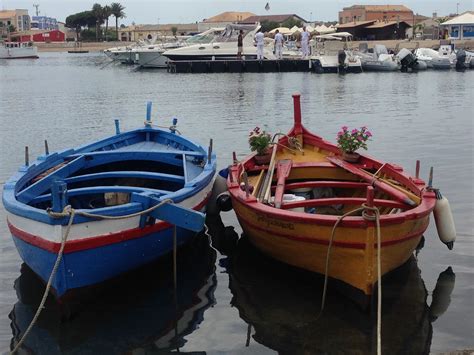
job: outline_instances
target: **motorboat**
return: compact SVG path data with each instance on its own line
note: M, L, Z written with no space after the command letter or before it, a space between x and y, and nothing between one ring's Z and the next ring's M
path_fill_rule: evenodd
M419 48L415 49L414 54L419 62L424 62L428 68L437 69L449 69L453 68L456 62L456 54L452 52L450 46L445 46L441 46L438 51L430 48ZM446 49L445 47L450 47Z
M114 61L119 62L123 64L134 64L136 60L134 53L135 49L140 49L152 46L154 46L157 40L157 36L153 36L149 35L151 36L145 40L141 39L134 43L124 46L120 46L116 47L108 48L103 51L105 55Z
M8 41L0 44L0 59L17 59L34 58L38 58L38 54L37 47L31 42L12 42Z
M257 50L254 44L254 37L261 26L259 24L251 25L230 24L226 26L225 30L210 43L204 44L197 44L180 48L169 50L162 54L172 61L197 60L235 59L237 59L237 42L240 29L243 31L243 59L256 59L257 55ZM272 49L265 45L263 54L265 59L275 59Z
M8 225L16 247L23 261L45 282L50 280L53 293L59 300L69 291L97 284L156 260L185 244L203 228L205 207L212 189L216 167L216 156L212 151L180 135L175 120L168 130L155 128L151 120L151 101L147 106L145 127L122 133L117 119L115 135L76 148L53 153L48 150L31 164L26 153L25 164L4 185L3 202L7 215Z
M364 71L392 71L399 70L400 64L393 54L389 54L386 47L380 44L376 44L374 47L372 52L366 51L365 52L363 48L359 47L359 51L354 54L360 57L362 67Z
M294 98L294 126L287 135L279 134L273 145L271 157L265 163L256 158L258 153L253 153L230 166L227 181L228 192L234 210L245 235L256 248L275 259L287 264L323 275L336 280L361 298L371 299L373 292L373 287L382 276L402 265L411 257L429 224L430 215L433 209L441 240L451 249L456 236L452 221L439 217L437 210L444 203L438 203L440 195L436 192L417 175L411 176L400 166L360 154L351 163L339 147L308 131L301 123L300 95L295 93ZM361 211L367 208L377 214L379 223L374 223L375 216ZM450 232L445 234L439 225L450 226ZM332 264L328 268L329 258Z
M136 48L132 50L136 59L136 63L142 67L147 68L167 68L167 64L168 58L162 55L164 52L172 49L201 44L206 44L212 42L215 38L221 34L224 28L212 28L197 35L195 35L182 42L177 42L154 45Z
M424 60L419 60L415 54L406 48L401 48L396 55L396 59L399 61L401 66L400 69L402 72L406 72L410 70L413 71L425 70L428 68L428 64Z
M362 72L362 66L360 58L353 53L348 47L348 42L351 42L352 35L347 32L340 32L329 34L319 35L310 41L311 50L311 54L310 58L312 62L316 72L325 73L338 73L343 72L358 73Z

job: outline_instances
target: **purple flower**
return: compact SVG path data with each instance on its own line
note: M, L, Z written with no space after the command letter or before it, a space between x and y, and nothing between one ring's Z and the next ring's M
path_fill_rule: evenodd
M344 132L345 132L349 129L348 128L347 126L343 126L341 127Z
M367 131L365 132L368 137L371 137L372 135L370 131Z
M341 131L340 130L337 134L338 137L341 137L344 133Z
M353 134L357 134L358 132L358 130L356 129L354 129L350 132Z
M364 140L362 136L357 136L357 140L359 141L363 141Z

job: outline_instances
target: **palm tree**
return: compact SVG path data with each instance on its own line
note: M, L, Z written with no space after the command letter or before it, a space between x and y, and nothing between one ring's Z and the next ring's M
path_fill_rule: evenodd
M116 38L118 41L118 19L120 18L124 18L125 16L125 14L123 10L126 8L119 3L112 3L110 6L112 15L115 17L115 22L116 22L115 26L116 30Z
M112 14L112 10L110 6L107 5L103 7L103 17L105 21L106 25L105 30L105 39L107 42L108 28L108 24L109 18Z
M100 26L103 22L104 17L103 16L103 9L101 5L97 3L95 3L92 8L92 13L96 20L96 39L98 42L99 38L99 34Z

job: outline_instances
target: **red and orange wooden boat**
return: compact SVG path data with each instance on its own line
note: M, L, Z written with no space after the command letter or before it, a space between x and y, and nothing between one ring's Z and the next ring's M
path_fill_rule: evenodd
M373 287L378 278L377 267L378 247L375 221L366 218L361 212L343 218L333 233L333 228L342 215L365 204L376 207L380 213L381 253L381 276L407 262L429 224L429 216L435 206L436 200L435 193L431 191L421 179L408 175L397 165L382 162L363 154L357 163L344 162L339 148L308 131L301 123L300 95L294 94L294 127L287 135L280 138L274 148L274 157L268 165L258 165L254 158L255 154L250 155L240 162L236 162L230 167L227 184L233 207L245 234L254 245L265 253L285 263L322 274L327 272L329 277L351 286L362 296L371 296ZM326 272L326 260L331 239L330 266ZM306 197L295 198L294 193L305 191Z

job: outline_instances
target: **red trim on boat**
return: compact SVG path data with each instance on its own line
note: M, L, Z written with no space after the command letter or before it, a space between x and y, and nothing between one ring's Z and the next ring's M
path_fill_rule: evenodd
M145 235L161 231L171 227L171 224L163 221L143 228L135 228L123 231L91 237L84 237L75 240L67 241L64 250L66 254L83 250L96 248L129 240L139 238ZM7 220L8 226L12 235L32 245L53 253L58 253L61 243L50 241L22 230L13 225ZM205 199L192 209L197 210L201 210L207 203L210 197L210 193L208 193Z
M273 231L269 231L265 228L252 223L245 219L244 217L240 216L239 219L243 221L243 224L250 226L250 227L259 231L266 232L275 236L293 240L315 244L325 245L329 245L329 241L327 240L304 237L299 237ZM382 242L380 246L384 247L404 242L410 239L415 238L419 236L424 233L428 226L429 220L420 230L405 235L398 239ZM367 243L363 242L360 243L352 242L334 241L331 243L335 246L353 249L365 249ZM373 247L377 247L377 243L375 242Z

